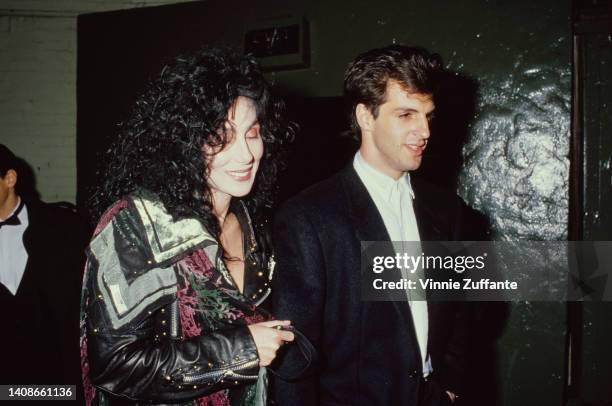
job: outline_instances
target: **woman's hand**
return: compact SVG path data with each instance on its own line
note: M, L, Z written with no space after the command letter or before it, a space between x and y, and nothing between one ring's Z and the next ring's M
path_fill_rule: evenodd
M294 340L294 334L290 331L279 329L283 326L288 326L292 323L287 320L273 320L249 325L248 327L255 342L257 349L260 362L259 365L263 367L270 365L275 358L278 350L284 342L289 342Z

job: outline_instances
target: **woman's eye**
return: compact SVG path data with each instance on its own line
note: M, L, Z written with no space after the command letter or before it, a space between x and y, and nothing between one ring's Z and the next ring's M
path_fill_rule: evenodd
M260 133L258 127L253 127L247 132L246 137L252 139L258 138Z

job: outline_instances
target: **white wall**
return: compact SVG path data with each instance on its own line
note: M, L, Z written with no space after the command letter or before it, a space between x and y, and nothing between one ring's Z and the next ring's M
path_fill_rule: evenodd
M76 20L77 14L185 2L183 0L0 0L0 142L10 148L14 153L28 162L35 171L38 189L44 201L76 201L76 50L77 39Z

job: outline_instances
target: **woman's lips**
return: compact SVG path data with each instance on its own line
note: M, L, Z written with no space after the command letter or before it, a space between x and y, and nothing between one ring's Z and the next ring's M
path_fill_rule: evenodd
M238 181L246 181L250 180L251 177L252 167L246 169L233 171L227 171L228 174L234 179Z

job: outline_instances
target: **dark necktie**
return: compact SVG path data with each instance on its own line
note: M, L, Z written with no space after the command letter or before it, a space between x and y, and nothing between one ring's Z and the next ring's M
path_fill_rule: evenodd
M0 221L0 229L4 226L9 226L20 225L21 221L19 220L18 216L24 204L22 200L19 206L12 215L5 220L4 221Z

